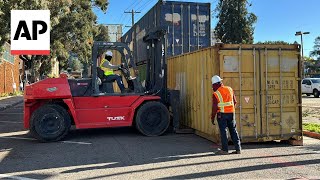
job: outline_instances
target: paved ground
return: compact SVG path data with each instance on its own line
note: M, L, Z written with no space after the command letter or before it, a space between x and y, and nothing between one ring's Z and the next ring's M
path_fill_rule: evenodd
M303 122L307 122L320 124L320 98L314 98L313 96L309 96L303 95L302 98L302 116Z
M33 139L22 128L22 103L12 108L0 112L0 178L7 179L106 179L193 179L197 178L212 179L293 179L297 178L312 179L320 179L320 140L305 138L305 145L297 147L277 142L243 144L243 154L239 155L216 156L212 153L218 147L209 141L192 134L177 134L169 133L160 137L144 137L131 128L105 129L74 131L63 141L52 143L41 143Z
M23 96L10 96L8 97L0 97L0 110L4 110L5 109L13 106L19 103L23 102Z

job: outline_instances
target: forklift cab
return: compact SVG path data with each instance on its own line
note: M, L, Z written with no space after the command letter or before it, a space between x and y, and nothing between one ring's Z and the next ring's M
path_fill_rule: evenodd
M73 97L103 96L108 96L119 95L123 96L136 94L134 95L144 94L144 89L142 85L137 76L137 72L133 57L129 48L125 43L117 42L94 42L92 50L92 59L91 74L90 78L74 79L68 79L71 91ZM100 68L100 64L102 59L102 55L109 50L119 53L121 57L116 60L120 62L111 62L114 64L121 64L119 71L123 82L124 82L126 90L125 92L114 91L113 84L116 82L112 81L107 81L104 71Z
M137 70L134 62L133 57L129 48L126 44L119 42L94 42L92 53L92 74L93 94L94 96L101 95L107 95L118 94L117 92L115 93L113 89L113 81L107 81L103 70L99 67L102 59L101 55L109 50L115 50L121 55L120 62L116 62L121 64L120 69L122 79L125 79L127 85L126 92L121 94L136 93L134 94L144 93L144 90L137 76Z

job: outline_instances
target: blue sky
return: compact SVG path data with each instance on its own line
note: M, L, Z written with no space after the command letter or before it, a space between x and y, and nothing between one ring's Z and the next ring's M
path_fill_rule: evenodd
M295 32L298 31L310 32L310 35L303 35L304 54L309 56L309 53L313 48L315 38L320 35L320 15L319 10L320 4L320 0L249 0L252 4L248 11L255 13L258 17L258 21L255 25L254 42L272 40L272 41L281 40L292 43L296 41L300 44L300 36L294 36ZM132 9L142 12L135 16L136 23L158 0L109 0L110 4L106 14L105 14L98 10L94 10L98 17L98 24L118 24L131 25L131 14L125 14L124 11L129 11ZM211 10L215 9L218 0L190 0L193 2L211 2ZM215 27L217 20L216 18L212 18L211 27ZM124 27L123 30L124 34L129 28ZM184 2L188 0L180 0Z

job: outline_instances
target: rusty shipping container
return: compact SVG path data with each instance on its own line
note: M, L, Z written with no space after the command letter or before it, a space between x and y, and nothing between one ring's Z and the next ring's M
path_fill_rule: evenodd
M210 17L211 13L210 8L210 3L181 2L177 1L159 1L156 5L149 10L136 24L123 35L121 41L129 44L130 48L133 52L134 58L138 64L143 64L147 59L147 45L143 41L143 37L156 28L166 29L167 33L166 54L168 57L194 51L211 45L210 38Z
M220 138L218 126L213 126L210 120L212 100L211 77L216 74L220 75L223 79L224 84L230 86L234 89L238 101L235 118L237 122L237 128L243 142L248 142L296 139L298 143L302 141L301 85L300 60L300 45L218 45L212 47L186 54L169 58L168 61L168 88L173 89L180 90L181 94L181 113L182 125L195 129L197 134L207 138L216 142L220 142Z

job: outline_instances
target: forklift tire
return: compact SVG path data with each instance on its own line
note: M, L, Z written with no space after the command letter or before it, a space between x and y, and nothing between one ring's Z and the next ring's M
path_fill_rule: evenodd
M51 142L58 141L65 137L69 131L71 126L71 121L70 116L66 110L62 107L56 104L45 104L36 110L32 115L30 121L30 131L35 138L43 142Z
M136 124L136 127L143 135L148 136L157 136L161 135L166 132L169 126L170 122L170 117L169 112L166 106L159 102L153 101L144 104L138 109L135 120Z

